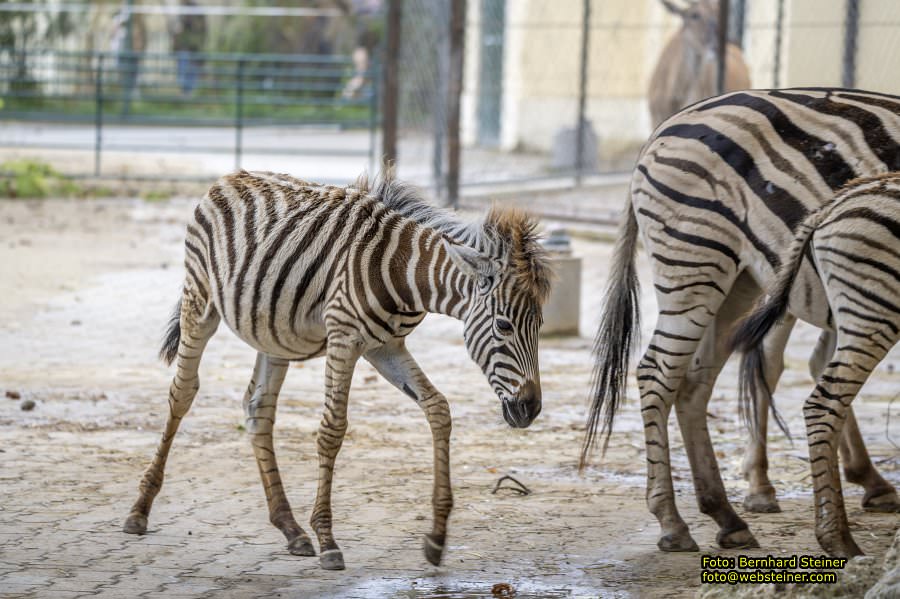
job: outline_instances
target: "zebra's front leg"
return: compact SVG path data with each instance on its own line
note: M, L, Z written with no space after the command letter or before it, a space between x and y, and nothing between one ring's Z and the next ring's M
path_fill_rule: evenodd
M440 565L446 541L447 522L453 505L452 491L450 479L449 448L451 429L451 416L447 400L431 383L410 354L402 339L365 354L365 358L392 384L414 400L424 411L433 436L434 467L434 483L432 500L434 517L432 532L425 535L424 548L425 557L434 566Z
M293 555L308 556L315 556L315 550L309 537L296 521L284 491L277 464L273 442L273 432L276 416L277 399L289 365L289 361L258 353L252 379L246 392L243 403L246 416L246 429L251 436L251 442L266 495L271 523L283 533L288 542L288 549Z
M320 564L325 570L341 570L345 568L342 553L335 541L332 532L331 492L335 461L342 444L347 426L347 406L350 387L355 364L360 354L357 344L351 338L341 337L329 337L326 362L326 397L324 413L318 430L317 441L319 467L317 495L310 523L317 536L320 547Z
M862 501L862 506L866 511L885 512L895 512L900 511L900 502L895 487L883 478L873 464L866 448L853 411L852 406L848 406L847 413L840 444L840 454L845 476L848 481L863 486L865 491Z

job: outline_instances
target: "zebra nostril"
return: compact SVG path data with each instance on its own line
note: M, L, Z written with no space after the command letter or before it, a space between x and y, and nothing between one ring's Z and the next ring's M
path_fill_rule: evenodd
M534 382L529 380L521 387L517 395L517 402L523 411L526 418L526 423L532 421L541 411L541 392L539 387Z

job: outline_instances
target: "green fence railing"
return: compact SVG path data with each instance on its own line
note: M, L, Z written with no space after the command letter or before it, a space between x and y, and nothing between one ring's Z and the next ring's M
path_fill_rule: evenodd
M370 155L374 150L374 133L379 121L375 67L364 73L355 73L351 58L343 55L280 55L258 54L70 52L53 50L30 50L26 52L0 47L0 120L94 123L95 176L100 174L102 152L111 148L104 145L103 127L110 124L234 127L234 147L191 146L188 151L233 152L238 166L243 152L243 128L264 125L302 125L370 130L369 149L306 148L303 152L324 155ZM179 149L163 143L130 148L119 144L117 150L170 151ZM253 148L254 153L285 153L293 150L270 148Z

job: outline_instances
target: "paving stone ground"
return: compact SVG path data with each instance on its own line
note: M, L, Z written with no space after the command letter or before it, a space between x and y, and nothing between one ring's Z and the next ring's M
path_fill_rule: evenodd
M243 430L240 401L253 365L253 352L223 328L210 343L201 368L201 390L176 439L147 536L128 536L120 531L142 473L154 451L167 412L166 393L172 371L155 360L161 331L180 288L183 224L192 204L187 200L158 203L111 201L0 202L0 392L17 391L20 399L0 398L0 597L489 597L493 583L509 583L521 597L598 597L693 596L699 587L700 554L661 554L656 549L658 527L644 505L643 440L634 387L621 414L609 453L580 477L577 466L590 374L590 336L599 315L599 300L611 247L595 235L576 238L575 251L585 259L581 337L545 339L541 348L544 412L529 430L511 430L503 422L498 402L462 346L460 323L430 316L410 340L411 351L450 401L454 419L451 460L456 503L444 565L430 567L421 553L422 534L430 529L431 447L427 423L414 405L361 363L351 393L350 431L336 466L335 532L348 564L344 572L321 571L317 559L289 556L281 535L268 523L264 497L249 442ZM800 405L812 386L804 364L817 334L811 327L800 327L789 347L779 402L797 438L793 444L779 436L771 442L771 473L782 498L781 514L743 514L763 547L752 554L817 554ZM289 498L301 523L307 522L315 492L315 435L322 403L323 361L292 366L281 396L275 442ZM855 406L872 455L888 480L900 485L900 453L889 437L900 442L900 402L889 403L900 390L900 355L895 351L879 368ZM724 370L710 406L710 424L730 498L739 505L745 486L739 475L745 437L736 418L734 364ZM702 551L732 555L715 547L716 526L696 510L688 465L673 423L673 462L680 507ZM883 555L899 523L897 514L868 514L859 509L860 489L845 487L854 537L870 555ZM528 497L491 489L501 475L511 474L534 491ZM645 323L652 330L654 302L645 285ZM37 403L31 412L19 409L29 399Z

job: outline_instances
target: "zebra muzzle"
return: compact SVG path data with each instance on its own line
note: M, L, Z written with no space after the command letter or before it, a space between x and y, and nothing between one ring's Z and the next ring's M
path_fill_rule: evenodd
M527 381L520 389L515 399L502 398L502 408L504 418L509 425L515 428L527 428L539 414L541 410L541 393L539 388L533 381Z

